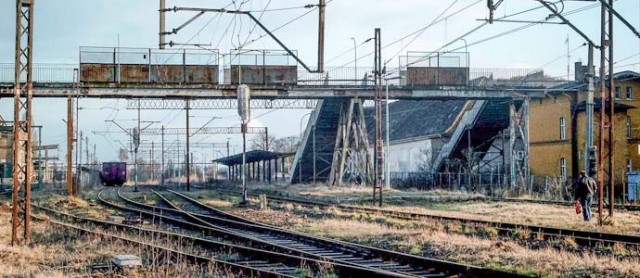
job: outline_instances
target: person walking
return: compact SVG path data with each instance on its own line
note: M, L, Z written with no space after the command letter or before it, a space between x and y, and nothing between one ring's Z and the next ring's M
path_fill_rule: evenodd
M580 203L582 208L583 216L585 221L590 221L591 217L591 211L592 197L594 194L596 189L596 185L594 180L588 176L584 170L580 172L580 178L575 182L574 187L575 201Z

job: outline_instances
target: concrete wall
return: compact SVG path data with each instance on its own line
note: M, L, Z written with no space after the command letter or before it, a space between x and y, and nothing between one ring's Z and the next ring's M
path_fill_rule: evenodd
M434 144L434 139L425 139L417 141L398 143L391 142L390 145L389 158L390 172L415 172L420 170L420 164L423 159L423 150L430 154L429 160L433 161L434 156L438 156L434 147L437 143Z

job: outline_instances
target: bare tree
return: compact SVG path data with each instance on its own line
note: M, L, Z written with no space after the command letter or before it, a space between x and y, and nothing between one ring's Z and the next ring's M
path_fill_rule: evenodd
M274 151L274 144L273 144L276 139L274 135L269 135L268 138L263 134L257 134L251 139L250 140L250 149L255 150L261 150ZM268 145L268 150L267 148Z
M417 154L418 164L418 170L421 172L431 172L433 164L432 150L429 148L421 148L419 153Z
M290 137L279 138L274 140L272 146L273 144L273 147L274 151L284 153L291 153L296 151L298 147L299 141L298 143L299 139L297 136L288 136Z
M462 150L465 159L464 164L464 170L466 170L466 172L471 173L477 170L477 166L479 162L479 154L472 147L470 148L466 148Z
M462 162L460 159L456 158L451 159L449 158L445 158L444 161L445 167L445 171L446 173L459 172L461 169Z
M129 153L127 149L124 148L120 148L119 151L118 158L120 162L124 162L128 161L129 157Z
M469 147L471 148L466 148L462 150L462 152L465 158L464 165L465 170L467 174L467 183L470 189L474 192L476 191L476 185L479 181L473 183L473 174L478 171L478 167L476 167L479 163L479 153L476 152L473 147Z

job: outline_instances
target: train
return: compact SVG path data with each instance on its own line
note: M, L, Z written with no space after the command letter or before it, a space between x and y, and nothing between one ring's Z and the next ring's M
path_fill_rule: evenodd
M102 166L102 170L100 173L100 180L104 186L122 186L127 180L127 168L125 162L104 162Z

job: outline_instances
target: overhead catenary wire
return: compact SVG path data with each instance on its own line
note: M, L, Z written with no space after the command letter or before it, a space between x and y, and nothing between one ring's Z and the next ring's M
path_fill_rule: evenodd
M445 8L445 10L440 13L433 21L417 33L415 35L407 44L402 47L384 63L385 65L389 63L394 57L398 55L410 45L418 38L430 27L434 25L440 21L438 20L458 2L458 0L455 0L455 1ZM470 7L476 4L481 2L483 0L480 0L466 7ZM447 18L450 17L449 15Z
M441 54L454 52L463 49L463 48L473 46L479 44L498 38L512 34L529 28L540 24L544 21L551 19L552 18L546 18L539 22L534 22L521 26L499 33L486 38L475 41L463 46L441 53ZM475 31L483 25L481 25L468 32L464 35L457 38L444 45L433 52L436 52L450 45L463 38L467 35ZM562 15L570 15L591 9L599 6L599 4L594 4L574 10L568 12ZM412 64L422 61L431 57L430 55L422 58L415 62L409 63Z
M463 7L447 16L438 20L433 21L430 23L408 34L393 41L382 46L382 49L385 49L396 44L401 42L406 39L412 36L422 33L431 27L445 20L457 15L462 12L470 8L483 1L484 0L478 0L468 5ZM347 50L332 58L325 62L327 64L353 51L353 46ZM359 61L364 58L371 56L374 52L370 52L357 58L356 60ZM350 62L340 66L337 68L343 67L354 62L350 60ZM388 60L394 59L393 57Z
M213 20L221 16L219 15L221 14L214 14L211 19L208 20L194 35L189 38L185 44L189 44L194 39L205 29L206 29ZM184 49L186 45L181 45L178 49L167 58L164 63L166 64L167 62L182 50L184 50ZM225 9L231 6L235 1L225 6L223 9Z
M307 15L313 12L318 9L317 5L310 10L294 18L275 28L269 31L272 33L274 33L283 28L298 20ZM265 34L262 34L257 38L247 42L245 46L249 45L269 35ZM332 2L335 0L329 0L324 4L326 5L330 5L328 4Z

